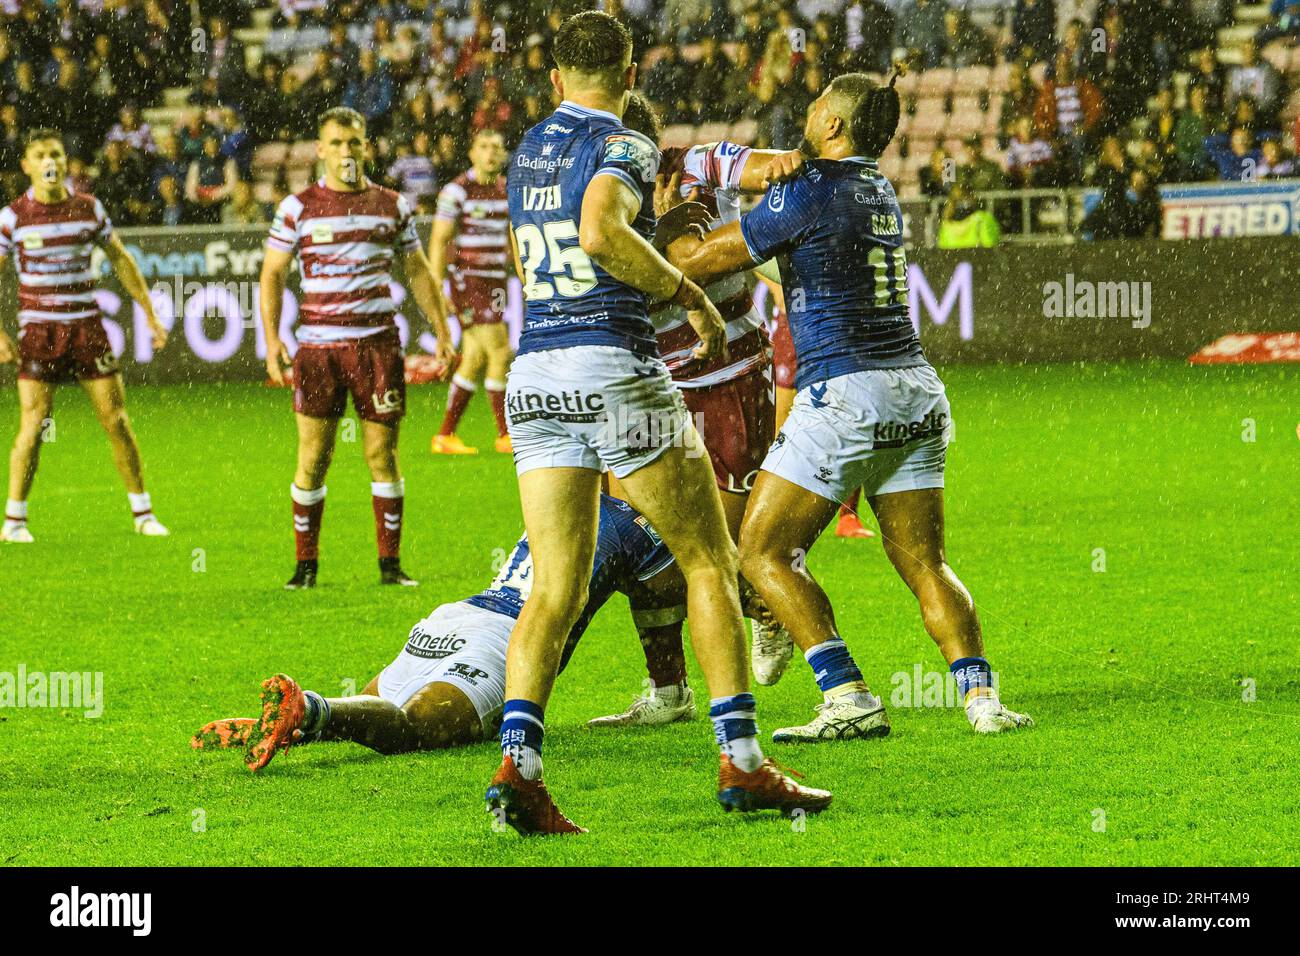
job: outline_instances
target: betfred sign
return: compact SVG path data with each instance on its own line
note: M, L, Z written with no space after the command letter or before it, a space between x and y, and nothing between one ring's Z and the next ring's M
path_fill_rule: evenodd
M1162 187L1163 222L1162 237L1168 239L1231 238L1300 235L1300 180L1274 182Z

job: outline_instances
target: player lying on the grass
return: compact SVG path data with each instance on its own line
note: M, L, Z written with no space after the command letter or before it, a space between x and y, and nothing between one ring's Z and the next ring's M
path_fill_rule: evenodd
M863 487L879 522L887 555L920 604L923 622L947 660L963 694L968 718L978 732L998 732L1032 724L1028 718L1005 709L995 691L973 600L947 562L944 545L943 476L951 413L943 384L925 357L910 319L901 213L892 185L875 161L894 135L899 115L898 92L859 73L838 76L809 107L801 153L782 158L789 178L767 189L765 198L741 219L700 239L684 235L670 248L670 259L699 283L780 256L789 323L797 358L797 394L790 416L762 465L740 533L741 570L802 649L826 698L810 724L777 730L777 741L813 741L885 735L890 727L881 700L871 693L838 630L827 595L793 554L807 555L852 489ZM774 174L751 158L740 175L742 189Z
M326 171L321 179L281 202L269 231L259 285L260 305L267 347L266 368L272 382L284 385L284 366L292 364L298 445L297 468L290 488L297 561L288 589L313 588L317 582L321 525L327 489L324 480L332 459L338 424L345 411L349 392L362 425L363 453L371 474L372 506L382 584L416 585L399 564L404 508L404 484L398 464L398 431L405 409L405 369L391 289L391 262L399 253L414 300L433 327L439 359L450 362L454 356L442 304L406 198L370 181L363 172L367 146L366 119L354 110L339 106L320 115L316 151ZM279 333L286 275L296 255L302 280L298 350L292 359Z
M796 785L761 753L745 657L736 557L711 469L698 455L699 440L683 401L658 353L647 302L666 299L684 307L699 338L695 356L705 360L726 352L726 326L705 293L653 249L653 189L660 155L655 143L623 126L621 117L636 75L629 30L608 14L589 10L565 20L554 37L552 83L562 101L554 113L525 133L509 170L507 186L512 226L525 277L524 331L507 382L507 411L525 524L538 578L509 645L501 763L485 797L518 832L582 832L557 810L541 779L544 714L565 639L583 606L595 543L602 467L612 472L633 505L654 524L675 556L687 583L692 645L711 691L711 714L720 750L718 799L729 811L769 807L821 809L832 795Z
M464 455L478 453L455 434L459 422L482 376L497 428L496 451L507 454L512 451L505 418L505 379L513 353L504 314L506 308L509 222L503 170L507 156L501 133L486 128L475 135L469 153L471 168L445 185L439 193L430 242L430 261L439 289L445 272L450 290L447 313L456 317L461 327L461 360L451 381L445 415L438 433L431 440L431 451L436 454Z
M13 250L18 278L19 345L0 328L0 365L17 360L20 422L10 457L8 493L0 542L33 543L28 522L28 500L51 415L56 384L78 380L108 437L115 464L127 490L136 531L147 536L166 536L168 531L153 514L150 496L144 486L140 453L126 408L124 385L96 303L92 259L94 246L101 246L123 286L145 316L155 350L164 347L168 335L158 320L142 273L116 234L102 204L93 195L71 192L67 184L67 159L60 131L41 127L26 135L21 167L30 180L30 188L0 212L0 266Z
M527 538L520 539L489 588L472 597L440 606L414 627L395 660L371 680L361 695L330 700L279 674L263 682L261 718L226 718L207 724L191 740L194 749L240 748L252 770L264 768L278 750L306 742L353 741L385 754L462 746L496 736L503 708L506 650L514 624L533 587L533 563ZM625 502L602 494L599 511L597 541L587 601L565 642L560 664L562 671L593 617L616 591L628 596L633 620L643 640L657 638L676 645L679 658L686 586L670 552L647 521ZM692 694L686 687L684 720L695 717ZM684 660L679 660L683 687L685 681Z

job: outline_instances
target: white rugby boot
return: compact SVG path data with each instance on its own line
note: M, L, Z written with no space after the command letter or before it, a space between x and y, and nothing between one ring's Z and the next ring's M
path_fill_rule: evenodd
M966 713L970 723L975 732L982 734L996 734L1034 726L1034 721L1027 715L1016 713L1005 708L996 696L978 697L967 706Z
M693 692L689 686L683 684L665 688L652 689L649 695L635 698L626 712L588 720L588 726L594 728L640 726L655 726L696 719Z
M755 618L751 621L752 631L751 664L756 683L766 686L774 685L779 681L792 659L794 647L793 639L787 630L773 620L771 624L766 624Z
M137 533L145 536L158 537L168 536L171 532L154 516L150 514L136 520L135 525L135 529Z
M28 544L34 543L34 539L27 526L26 522L18 522L5 520L3 526L0 530L0 540L7 543Z
M777 729L772 736L773 741L780 743L808 743L881 737L890 734L890 724L882 701L868 692L848 694L817 705L817 714L807 725Z

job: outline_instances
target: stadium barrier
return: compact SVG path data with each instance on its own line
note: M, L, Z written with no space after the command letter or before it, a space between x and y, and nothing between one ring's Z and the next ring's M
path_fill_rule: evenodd
M912 314L928 353L937 362L1061 362L1159 357L1184 358L1220 336L1237 332L1287 332L1299 329L1300 278L1293 269L1278 268L1295 257L1294 237L1270 237L1232 240L1136 241L945 251L920 248L910 252L909 295ZM119 230L153 290L158 314L173 331L168 348L154 355L140 311L128 298L100 253L94 263L102 282L97 294L110 338L129 382L256 381L264 379L264 346L257 286L266 227ZM292 350L298 294L295 274L286 293L281 333ZM433 342L421 319L413 343L404 317L399 323L408 351L431 351ZM519 283L513 281L506 316L516 336L520 312ZM16 283L10 271L2 295L5 316L16 314ZM11 385L16 370L0 366L0 380ZM407 292L397 288L399 307ZM427 242L428 220L420 225Z

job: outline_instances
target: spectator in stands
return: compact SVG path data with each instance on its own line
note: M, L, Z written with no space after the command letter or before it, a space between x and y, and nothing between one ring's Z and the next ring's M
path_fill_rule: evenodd
M143 7L144 30L139 42L147 61L147 70L154 81L151 85L156 93L165 87L178 85L183 79L190 41L189 29L185 25L189 19L189 4L176 3L177 10L170 12L160 0L145 0ZM151 103L155 101L155 96L151 95L144 100ZM64 37L76 46L76 41L70 37Z
M1075 18L1070 20L1066 27L1057 55L1058 57L1063 53L1068 57L1076 75L1085 75L1091 54L1090 50L1089 37L1086 31L1086 25L1083 20Z
M1227 145L1223 145L1223 137L1210 137L1207 141L1207 150L1210 159L1218 169L1220 181L1255 181L1262 159L1262 154L1256 146L1253 132L1247 127L1238 126L1233 128L1228 137Z
M1155 181L1142 168L1132 171L1129 184L1129 190L1126 194L1127 208L1123 225L1124 237L1129 238L1159 238L1162 225L1163 214L1161 197Z
M193 210L193 222L215 224L220 223L221 207L233 190L235 183L239 181L238 172L234 161L220 154L220 141L216 135L210 134L203 139L203 151L189 166L185 187L185 198Z
M463 170L467 162L467 158L460 148L459 144L463 139L463 135L459 138L452 133L444 132L439 135L435 142L435 147L431 158L435 165L437 181L443 183L449 182Z
M1253 40L1246 40L1241 45L1242 63L1232 67L1228 70L1225 92L1228 110L1234 110L1238 101L1244 97L1249 97L1254 101L1263 125L1276 126L1281 103L1282 85L1281 76L1271 63L1261 58Z
M848 51L849 60L847 64L852 70L885 73L890 69L896 23L895 15L881 0L850 0L844 11L845 44Z
M733 68L724 79L721 95L723 106L723 117L726 121L733 122L743 118L752 119L757 116L758 106L754 76L755 71L749 46L738 43Z
M251 179L254 144L238 112L232 107L226 106L221 109L220 114L219 132L221 136L220 155L234 161L241 179Z
M545 50L540 36L532 35L527 38L522 69L513 71L507 76L508 91L512 100L521 101L530 94L549 102L552 92L549 76L549 68L545 59Z
M1268 138L1261 143L1261 158L1258 169L1258 179L1274 179L1295 177L1297 173L1297 165L1294 158L1287 153L1280 140L1276 138Z
M67 182L68 187L71 192L89 193L93 191L93 182L87 162L81 156L69 156Z
M997 246L1000 240L1001 230L996 218L971 196L965 184L958 182L953 185L943 209L937 242L939 249L991 248Z
M1055 181L1055 155L1050 144L1035 133L1033 120L1026 116L1016 120L1013 136L1006 153L1006 171L1014 187L1023 188L1037 188L1053 185Z
M1294 42L1300 41L1300 0L1272 0L1270 5L1269 20L1255 35L1255 44L1261 48L1276 39L1289 38Z
M131 149L139 153L155 153L156 148L150 124L142 122L138 107L133 103L126 103L119 112L117 123L112 126L107 135L107 140L121 140Z
M756 92L758 101L762 106L757 137L760 145L778 148L795 148L801 137L805 118L801 109L805 102L805 95L796 80L792 47L788 33L775 28L770 33L760 70Z
M50 105L36 83L33 62L25 59L17 64L15 87L5 95L17 107L20 121L25 128L47 125L52 121Z
M25 134L15 103L7 101L0 105L0 184L5 196L15 196L22 191L25 175L21 169L21 162L25 149Z
M1051 142L1066 181L1072 183L1079 181L1084 157L1104 115L1104 106L1101 95L1094 84L1085 76L1075 76L1068 53L1061 51L1056 57L1054 74L1045 79L1034 107L1034 122L1037 133Z
M292 125L296 128L314 130L316 117L341 101L346 83L344 70L339 58L326 49L322 49L313 54L311 71L299 90L295 103L298 107L297 115L293 117Z
M93 39L93 48L86 61L84 72L88 90L101 109L111 116L116 114L122 98L120 89L113 68L110 55L111 45L108 36L99 32Z
M1000 114L1001 133L1003 140L1009 140L1014 134L1014 129L1021 118L1033 118L1040 91L1034 84L1023 64L1013 61L1009 66L1007 89L1003 96Z
M381 135L386 131L394 96L394 89L387 62L380 59L372 48L368 47L360 51L357 72L347 84L342 97L342 104L358 111L366 118L369 135Z
M79 63L74 60L68 60L61 65L60 72L50 96L50 109L52 124L63 132L65 148L69 155L90 155L92 145L98 141L97 133L100 122L96 117L97 110L85 88Z
M1087 177L1087 184L1105 191L1124 187L1130 175L1130 164L1122 141L1118 136L1108 135L1102 141L1095 165L1092 171Z
M500 95L500 80L494 76L489 76L483 84L483 93L470 117L467 138L471 139L477 132L488 129L508 134L515 132L511 129L511 120L513 113L513 106ZM509 136L512 142L515 137Z
M81 58L90 42L91 28L89 17L77 0L57 0L50 22L53 37L57 37L71 49L76 57ZM146 16L150 5L146 3Z
M272 27L298 29L315 24L324 24L328 18L329 0L279 0L278 7L271 20Z
M226 19L221 16L212 16L208 22L208 31L200 60L199 75L216 81L217 91L224 100L240 104L245 73L245 55L242 43L230 33Z
M270 220L269 210L255 198L252 187L248 182L239 181L234 184L229 197L221 209L221 224L226 225L246 225L266 223Z
M1174 107L1174 90L1166 85L1159 91L1147 120L1146 140L1151 144L1151 150L1161 170L1154 178L1159 182L1182 181L1188 177L1178 155L1176 135L1178 115Z
M931 153L929 163L918 171L921 195L930 198L943 198L949 195L950 188L956 177L956 165L942 146L936 146Z
M418 132L426 132L432 140L434 130L432 97L428 90L422 88L406 102L405 107L394 116L390 129L390 138L396 143L411 143Z
M436 203L437 183L437 171L430 157L431 139L428 130L420 129L410 143L399 142L396 148L397 157L387 171L387 177L393 188L404 195L413 208L428 213Z
M919 56L918 65L926 70L939 66L945 49L944 4L941 0L904 0L898 11L895 36L895 46L902 47Z
M285 108L288 104L282 100L281 83L283 68L279 60L273 57L264 57L259 66L257 82L245 97L243 108L250 135L257 142L266 142L277 138Z
M151 183L156 193L159 181L166 176L171 176L178 184L184 181L188 168L188 162L181 154L179 139L173 131L168 130L161 132L156 141L156 152L152 158L152 168L150 172Z
M125 226L142 224L147 221L149 213L149 182L139 160L131 154L125 142L121 139L108 141L104 147L94 191L105 207L110 219Z
M1225 78L1214 48L1211 46L1201 49L1197 55L1196 68L1190 85L1204 87L1206 94L1206 107L1211 114L1219 114L1225 111Z
M359 68L360 50L349 38L347 24L344 20L336 20L330 24L328 41L322 50L329 64L330 73L337 77L340 84L346 84L355 76Z
M693 66L693 81L690 94L692 121L698 123L724 121L728 119L727 103L721 94L726 84L727 77L735 70L735 66L720 45L716 37L711 35L703 38L700 44L701 56Z
M1179 113L1174 135L1176 153L1180 166L1189 180L1201 180L1212 177L1215 173L1205 151L1205 141L1220 124L1220 120L1209 113L1209 90L1205 85L1197 83L1191 86L1188 92L1188 107Z
M1012 20L1010 48L1007 52L1008 58L1030 63L1046 60L1051 54L1055 46L1056 13L1054 0L1016 0Z
M993 42L983 30L973 22L967 12L960 8L949 8L944 13L943 51L940 61L941 65L952 68L961 68L978 65L991 66L995 63L995 52Z
M984 155L984 139L978 134L973 134L965 140L957 172L957 180L962 183L971 194L1007 189L1008 183L1006 175L997 163Z
M690 69L682 58L677 44L671 43L664 48L663 56L647 71L644 83L645 94L655 105L667 124L688 122L690 118L690 93L692 85Z
M20 59L18 52L15 48L8 31L0 27L0 90L9 90L13 88L16 82L16 67Z

